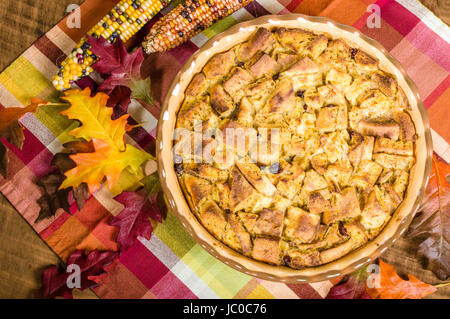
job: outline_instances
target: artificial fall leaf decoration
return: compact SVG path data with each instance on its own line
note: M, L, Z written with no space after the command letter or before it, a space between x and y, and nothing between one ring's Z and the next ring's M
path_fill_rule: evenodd
M94 138L104 141L121 152L125 149L124 136L128 128L127 125L128 113L112 121L113 108L107 107L108 95L102 93L98 93L91 98L91 90L87 87L83 91L77 90L68 90L62 98L70 103L70 107L60 113L71 119L80 121L81 125L68 133L75 137L82 138L88 142Z
M331 288L325 299L371 299L366 290L366 282L368 275L367 266L357 271L345 276L339 283Z
M49 218L55 215L58 209L62 209L68 213L70 213L69 195L71 191L78 208L80 211L89 196L88 188L86 183L81 184L75 188L59 189L65 178L64 173L76 166L76 164L69 156L70 154L94 152L93 143L84 141L74 141L64 144L65 150L70 153L58 153L54 155L51 164L55 168L35 183L43 189L44 193L37 201L40 207L39 213L35 223L37 223L44 219Z
M91 194L100 189L102 183L106 180L107 186L111 191L124 171L138 177L142 175L141 163L153 159L151 155L131 145L125 143L124 137L126 132L133 128L127 124L128 113L116 119L112 120L113 109L107 106L108 95L101 93L91 96L91 89L87 88L82 91L78 90L71 90L66 92L63 98L70 103L70 107L60 113L80 122L80 126L73 130L69 134L87 141L92 141L94 146L94 152L73 154L69 157L76 163L75 167L65 173L66 178L61 185L60 189L71 187L77 188L81 183L86 183Z
M421 207L419 209L419 213L414 219L410 227L407 237L419 239L420 243L418 247L418 254L426 258L427 262L426 267L431 270L442 280L446 280L450 274L450 186L449 182L450 172L450 166L445 161L434 154L432 161L432 171Z
M104 82L100 85L99 90L111 93L113 89L119 86L123 86L128 87L131 91L131 98L142 101L148 104L153 104L153 100L150 89L151 87L150 78L142 79L141 74L141 67L144 60L143 52L141 47L129 54L124 44L120 39L113 44L111 44L102 37L98 38L89 37L92 52L100 59L92 67L99 73L108 75ZM125 108L129 105L122 105Z
M88 185L89 192L93 193L100 189L104 179L106 179L107 188L112 189L121 175L122 171L126 169L133 174L137 175L141 169L141 165L145 162L152 159L151 155L134 147L134 146L127 144L124 151L120 151L104 141L93 138L93 142L95 151L91 153L80 153L69 156L78 165L65 173L66 178L63 182L60 188L75 187L84 182Z
M18 107L6 108L0 105L0 139L5 138L8 142L21 149L23 145L24 139L23 128L19 122L19 119L27 113L31 112L34 113L39 106L47 104L47 102L37 98L32 98L30 104L25 107ZM7 149L0 140L0 174L6 179L8 160Z
M380 258L379 263L379 274L374 276L379 276L378 280L378 284L374 284L370 287L366 285L367 293L374 299L420 299L438 290L433 286L422 282L412 275L408 274L408 280L403 280L395 271L394 267L384 262Z
M117 257L117 253L107 251L101 252L97 250L93 250L88 255L84 255L82 251L76 251L70 255L65 265L77 265L80 270L79 285L78 289L83 290L95 286L96 282L91 279L104 273L104 267L112 263ZM69 288L68 283L76 285L75 279L69 278L70 274L74 274L74 269L69 269L69 272L56 266L52 266L45 269L42 276L42 287L37 293L37 298L56 298L54 297L72 298L72 288Z
M124 205L124 209L116 216L111 220L110 225L119 227L119 232L117 237L117 241L120 245L120 251L124 252L130 248L136 241L138 237L143 237L147 239L150 239L153 229L150 218L158 222L162 222L163 215L157 201L157 194L148 194L143 190L136 192L125 192L115 197L115 200Z

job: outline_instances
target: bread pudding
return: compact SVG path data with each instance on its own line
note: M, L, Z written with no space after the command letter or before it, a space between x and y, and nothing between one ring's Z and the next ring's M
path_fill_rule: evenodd
M193 78L186 90L177 117L173 151L176 173L187 202L196 217L212 236L234 250L257 261L300 269L329 263L357 249L377 236L389 221L393 213L404 199L408 184L410 170L414 163L416 131L410 115L409 103L394 77L380 69L377 59L343 40L301 29L280 27L273 29L259 28L244 42L213 56Z

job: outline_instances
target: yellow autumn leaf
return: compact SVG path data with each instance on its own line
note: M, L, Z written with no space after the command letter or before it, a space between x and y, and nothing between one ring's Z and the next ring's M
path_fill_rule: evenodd
M125 151L124 136L127 130L127 124L128 114L122 116L116 120L112 120L113 109L106 106L108 95L104 93L98 93L91 97L91 91L88 87L81 91L76 89L66 91L62 99L68 101L71 106L60 113L66 116L70 119L74 119L80 121L81 125L68 133L78 138L82 138L88 141L94 139L102 140L119 151Z
M131 145L127 144L124 151L120 151L104 141L93 138L92 140L96 151L92 153L80 153L69 156L78 165L65 173L66 178L61 185L60 189L71 187L76 187L84 182L88 185L89 192L93 193L101 188L102 183L106 178L106 185L111 191L119 179L120 175L126 170L130 173L137 176L142 172L141 164L153 158L150 154L140 150Z

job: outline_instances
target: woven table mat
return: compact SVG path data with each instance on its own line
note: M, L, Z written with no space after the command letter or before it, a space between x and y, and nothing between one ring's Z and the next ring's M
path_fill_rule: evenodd
M449 31L447 27L420 4L409 1L377 1L381 8L382 28L374 30L366 28L367 7L376 1L345 0L325 1L300 0L286 1L261 0L234 14L211 29L193 38L189 43L168 53L150 56L147 63L152 79L160 79L153 88L157 105L162 100L172 77L189 55L209 37L237 22L268 13L279 14L294 12L328 16L340 22L352 25L379 41L401 61L418 85L431 118L436 151L448 160L448 148L449 132L439 120L449 110L445 108L444 99L449 93L449 57L430 49L423 41L423 37L444 52L448 52ZM227 298L235 297L276 298L319 298L325 296L333 282L287 285L259 280L233 270L211 257L188 236L173 214L169 214L168 219L156 228L155 234L150 241L143 240L130 249L109 269L103 283L95 292L102 297L194 298L198 297ZM6 181L0 181L0 189L52 249L64 259L74 249L117 249L112 239L106 237L105 226L107 219L119 212L121 207L105 192L100 192L90 199L81 212L75 212L74 217L61 212L53 218L38 224L33 223L39 210L34 200L40 196L40 192L32 182L45 174L52 154L60 149L59 136L63 135L65 129L50 121L51 114L38 114L23 119L27 138L24 149L33 151L29 152L11 149L16 160ZM54 93L48 80L55 71L56 52L69 53L74 44L89 27L114 5L114 1L88 0L82 7L82 30L67 29L64 21L49 32L0 75L0 102L8 107L27 103L32 96L46 97ZM385 253L386 260L401 269L403 260L407 254L414 261L408 264L407 271L428 282L437 281L430 273L422 270L414 258L414 248L410 242L402 241ZM130 136L137 144L144 143L153 138L156 119L150 112L141 109L131 114L136 120L147 123L144 136ZM444 288L432 296L448 295L448 289ZM422 75L425 70L431 70L426 77ZM18 187L26 192L17 191Z

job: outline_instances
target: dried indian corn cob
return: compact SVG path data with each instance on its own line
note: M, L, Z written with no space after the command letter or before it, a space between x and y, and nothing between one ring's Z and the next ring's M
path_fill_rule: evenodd
M114 43L118 37L125 42L140 30L151 18L167 5L170 0L122 0L99 22L87 33L95 38L104 37L108 42ZM58 74L54 77L53 82L54 86L59 90L68 89L73 82L91 73L93 70L91 66L96 62L97 58L90 49L90 45L86 37L83 37L72 52L61 64Z
M168 50L177 46L186 41L218 20L227 16L253 1L254 0L188 0L184 3L179 5L153 25L149 34L143 44L144 50L149 54L155 52L160 52Z

